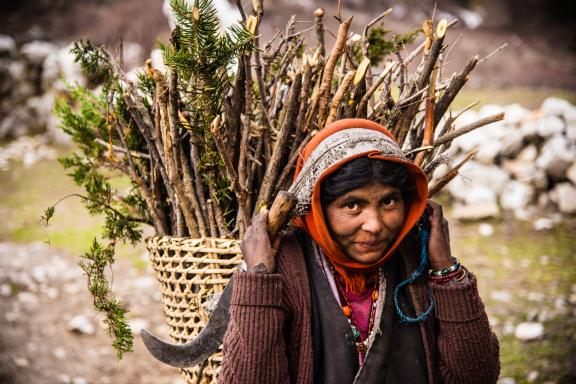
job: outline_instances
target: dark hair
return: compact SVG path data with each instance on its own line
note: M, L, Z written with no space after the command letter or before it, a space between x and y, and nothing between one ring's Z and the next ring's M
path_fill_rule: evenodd
M409 176L407 169L402 165L397 163L364 157L359 157L345 164L333 173L322 183L321 190L321 199L323 207L329 204L341 196L355 189L376 183L388 185L400 189L403 195L407 192Z

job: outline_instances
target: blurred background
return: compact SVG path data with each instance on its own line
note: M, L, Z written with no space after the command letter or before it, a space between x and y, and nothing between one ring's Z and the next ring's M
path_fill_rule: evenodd
M394 9L382 22L390 36L417 29L436 7L435 18L458 19L459 23L448 31L447 40L451 46L443 73L446 78L461 69L472 56L487 57L472 73L467 84L453 105L454 111L480 101L458 119L459 126L499 111L506 111L506 119L454 141L454 156L476 147L480 149L475 161L469 162L440 198L448 212L455 256L478 275L481 294L501 346L502 375L499 383L576 383L576 63L576 17L569 1L507 0L393 1L341 0L341 15L354 15L353 32L362 33L363 27L386 8ZM0 3L0 229L0 383L72 383L76 384L137 383L175 384L183 382L177 371L160 365L149 356L136 336L134 353L117 362L101 319L92 308L84 277L77 263L104 221L88 215L78 199L68 199L59 204L52 225L45 229L39 222L45 208L71 193L81 193L56 159L75 150L51 113L55 98L66 94L66 82L90 86L69 52L71 42L82 38L104 43L120 56L125 69L133 75L149 57L155 66L162 66L158 43L167 41L170 30L170 8L161 0L22 0ZM114 271L114 291L130 308L130 323L136 334L143 326L166 338L159 293L143 247L121 249ZM298 31L313 26L313 11L324 7L327 31L336 33L337 1L266 0L261 42L267 42L295 13ZM219 0L215 1L224 26L239 19L235 4ZM128 181L118 177L115 187L128 187ZM311 31L309 51L316 43ZM244 9L249 9L251 2L243 0ZM328 33L327 49L333 45Z

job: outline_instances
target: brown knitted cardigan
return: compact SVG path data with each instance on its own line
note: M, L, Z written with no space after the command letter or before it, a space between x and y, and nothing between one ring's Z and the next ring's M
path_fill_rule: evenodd
M278 272L273 274L236 273L230 310L230 323L224 339L224 357L219 376L219 383L313 383L313 367L311 321L311 303L307 269L302 248L294 233L283 236L277 259ZM435 305L435 316L430 316L420 326L426 358L429 383L470 383L487 384L496 382L500 371L498 341L490 329L482 301L478 295L475 277L470 273L468 282L455 285L438 285L426 282L424 277L419 283L409 286L410 294L415 310L419 313L427 307L428 283L432 289ZM399 250L409 270L414 270L417 262L414 251L409 241L404 241Z

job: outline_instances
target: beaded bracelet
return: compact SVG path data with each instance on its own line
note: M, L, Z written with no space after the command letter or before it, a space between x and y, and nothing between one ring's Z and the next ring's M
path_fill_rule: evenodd
M432 276L445 276L452 273L457 270L462 266L456 257L452 256L451 260L455 263L453 265L448 268L445 268L439 271L430 269L429 271L429 275Z
M460 268L455 271L447 275L441 276L429 276L429 279L433 282L437 284L442 284L450 281L453 280L461 281L465 275L466 274L466 270L462 268Z

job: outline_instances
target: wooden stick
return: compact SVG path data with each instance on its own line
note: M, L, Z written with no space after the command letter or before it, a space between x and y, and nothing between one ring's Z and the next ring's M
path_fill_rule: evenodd
M433 196L448 184L452 179L458 175L458 170L468 161L474 157L477 151L473 150L473 151L469 152L465 158L445 175L440 178L434 185L429 188L429 192L428 194L429 198L433 197Z
M435 147L445 144L447 144L457 137L476 129L481 127L504 119L505 113L503 112L489 116L467 125L455 131L448 133L442 137L438 138L434 144Z
M319 51L321 56L325 56L324 35L324 28L323 24L324 8L319 8L314 11L316 36Z
M336 93L333 98L331 103L329 113L325 125L328 125L335 121L338 110L341 102L349 88L356 73L356 70L350 70L344 77Z
M433 70L430 76L430 83L428 89L428 93L425 104L425 108L424 133L422 143L421 145L425 147L427 146L431 146L434 138L434 119L435 97L435 89L437 70ZM424 151L418 153L414 161L416 165L421 166L423 163L429 151Z
M331 86L334 70L339 59L346 47L346 39L352 20L352 16L340 25L337 37L335 44L325 65L319 92L318 112L318 116L317 120L318 126L323 126L327 111L330 97Z
M358 111L365 109L368 104L369 99L371 98L374 93L380 86L384 81L389 73L393 70L396 65L396 62L389 62L386 66L382 72L379 76L376 82L372 84L372 85L366 92L358 105ZM357 116L358 118L358 113Z

